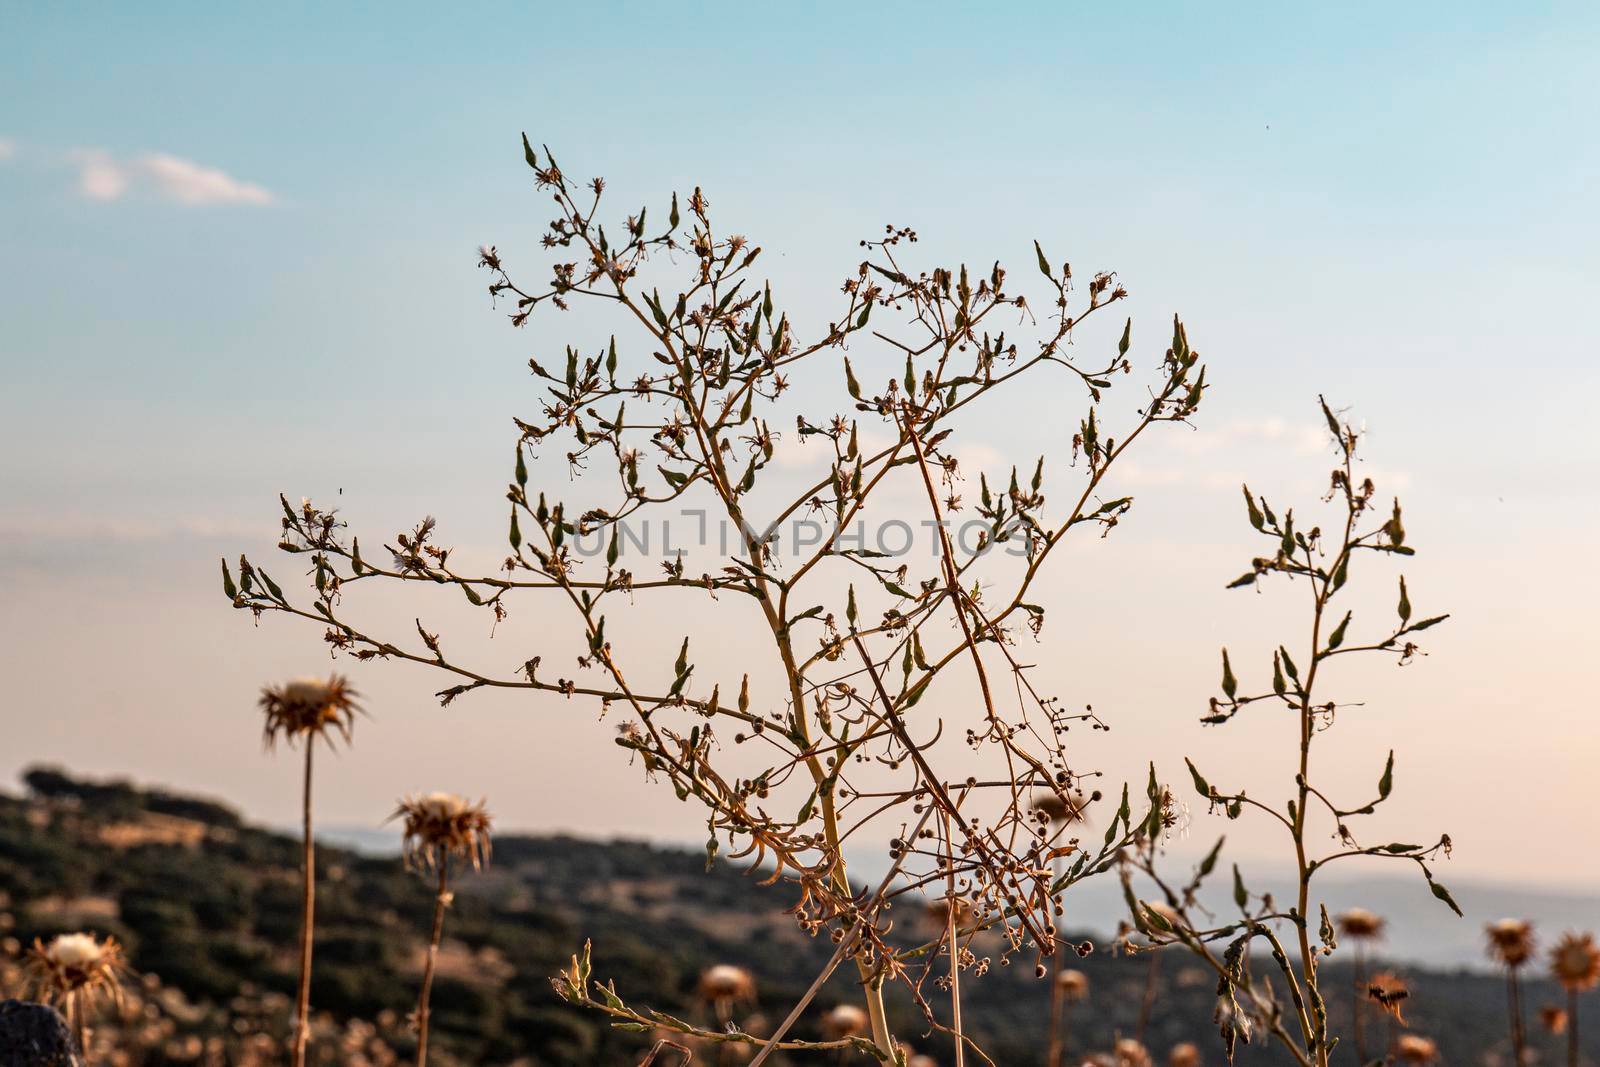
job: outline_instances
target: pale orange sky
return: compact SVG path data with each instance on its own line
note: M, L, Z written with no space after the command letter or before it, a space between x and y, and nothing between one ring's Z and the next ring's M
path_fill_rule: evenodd
M1310 502L1326 483L1315 398L1321 391L1365 421L1380 492L1399 491L1419 556L1405 568L1419 611L1452 613L1411 668L1373 662L1341 691L1357 701L1317 749L1330 778L1365 793L1391 745L1400 752L1396 793L1372 836L1456 840L1451 875L1592 889L1600 833L1589 809L1600 744L1589 665L1600 579L1588 561L1600 531L1600 443L1586 409L1600 382L1592 311L1600 221L1593 203L1595 105L1593 9L1547 14L1452 6L1450 18L1341 4L1340 10L1264 12L1242 35L1209 12L1113 13L1093 26L1051 10L1025 38L1000 25L903 31L859 10L847 39L785 13L781 60L732 17L715 32L739 94L711 93L676 76L682 49L707 43L667 16L564 13L548 34L451 27L390 41L357 14L331 15L313 42L287 22L195 13L186 26L111 26L88 42L69 16L40 15L9 40L0 98L28 102L0 127L0 421L0 637L7 687L0 779L39 761L217 795L270 823L293 822L296 766L261 752L254 698L262 682L331 668L316 629L230 612L219 589L218 556L271 556L279 492L339 503L364 540L385 538L432 512L463 555L498 562L515 416L538 403L524 361L612 328L584 311L513 333L490 305L471 249L486 241L531 266L546 207L528 187L516 133L527 126L576 174L605 173L620 209L703 184L725 226L763 243L774 285L803 331L827 320L837 284L886 221L918 228L922 263L1004 260L1030 272L1033 237L1079 269L1118 268L1147 367L1176 309L1209 363L1212 391L1195 430L1171 427L1121 471L1138 507L1109 540L1086 539L1059 560L1041 596L1053 616L1037 656L1044 687L1101 711L1114 730L1085 741L1084 764L1138 780L1148 757L1178 780L1191 754L1211 778L1279 796L1289 780L1287 722L1260 715L1213 732L1197 725L1226 642L1243 677L1259 679L1296 594L1223 591L1252 553L1237 486L1243 478L1278 502ZM325 822L374 826L404 791L440 788L487 796L506 827L701 840L699 816L640 778L587 704L480 693L443 712L430 696L443 680L417 668L345 664L373 715L317 784ZM1042 392L1008 395L970 430L969 462L991 470L1066 450L1070 434ZM475 615L459 645L508 669L552 642L562 623L528 608L488 641ZM702 675L730 679L766 654L735 628L697 643ZM684 625L670 612L614 625L670 662ZM619 48L615 79L594 85L585 49ZM1238 854L1264 851L1260 829L1226 827ZM928 109L927 71L943 71L945 103ZM1373 581L1378 613L1391 611L1393 575ZM415 604L377 604L405 631ZM559 457L534 479L566 491ZM862 23L905 44L886 57ZM1220 831L1196 812L1196 839ZM462 618L454 600L429 620Z

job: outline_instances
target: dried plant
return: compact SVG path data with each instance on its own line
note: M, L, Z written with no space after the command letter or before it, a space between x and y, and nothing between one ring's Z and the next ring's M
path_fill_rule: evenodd
M556 365L528 361L548 392L539 415L519 421L506 556L497 572L465 569L430 517L367 554L333 510L283 500L281 549L306 561L313 592L303 604L243 557L237 582L224 562L224 590L237 609L295 615L323 627L330 648L357 658L421 662L454 676L443 704L488 686L590 700L623 719L616 740L650 777L703 807L710 858L721 851L794 883L796 922L836 942L834 959L752 1062L784 1047L848 1048L888 1060L895 1054L883 1003L885 984L900 981L933 1027L951 1036L958 1065L972 1045L960 1028L960 972L982 973L991 962L968 947L983 930L999 932L1003 959L1031 952L1038 973L1056 952L1061 893L1080 880L1113 868L1116 855L1165 818L1161 796L1136 813L1125 788L1098 841L1082 841L1072 820L1035 816L1040 796L1074 806L1099 777L1065 746L1070 727L1106 728L1091 707L1075 712L1036 687L1018 647L1041 634L1046 614L1029 593L1062 543L1114 530L1133 504L1113 489L1120 459L1155 425L1193 417L1206 390L1204 367L1176 318L1168 345L1141 365L1146 387L1122 424L1104 402L1116 378L1135 374L1131 319L1098 338L1093 325L1127 293L1109 272L1080 281L1034 246L1045 298L1025 297L1004 268L911 267L914 230L887 227L843 280L833 321L807 334L752 271L761 248L713 226L709 202L699 188L657 228L644 208L608 226L597 220L605 182L577 183L524 138L524 158L556 211L542 242L557 258L545 283L523 284L495 246L479 250L492 297L512 301L511 324L585 300L616 315L626 332L586 353L570 346ZM418 619L414 639L371 632L346 610L356 592L380 583L454 590L498 624L530 597L566 611L578 638L566 652L521 653L501 668L468 664ZM965 416L1024 376L1053 395L1067 471L976 472L976 493L955 449ZM687 635L669 665L654 642L624 649L607 621L640 598L665 598L682 618L696 599L718 610L699 621L761 632L770 654L742 677L713 678L695 664ZM677 554L645 574L622 554L638 522L703 502L733 533L701 563ZM856 967L867 1023L862 1032L819 1043L785 1041L785 1033L836 966ZM933 888L968 905L974 919L915 946L895 943L886 912L895 899ZM894 559L851 534L869 519L903 521L890 487L916 494L934 541L928 559ZM555 983L566 999L647 1029L669 1024L631 1008L589 974L587 949ZM842 845L889 838L890 873L872 893L851 885ZM783 425L822 458L795 493L771 476ZM529 487L529 460L542 449L564 458L582 503ZM801 520L819 525L818 538L785 557L774 532ZM991 781L967 772L991 751L1007 771ZM700 1040L754 1044L749 1034L694 1030ZM924 993L929 983L950 993L944 1019ZM952 514L972 514L973 538L952 535ZM1079 402L1045 377L1053 369L1083 393ZM590 559L576 547L586 538L608 548Z
M1195 1043L1186 1041L1175 1045L1169 1050L1167 1061L1168 1067L1201 1067L1202 1057L1199 1048Z
M1424 1036L1415 1034L1404 1034L1399 1037L1395 1044L1395 1055L1402 1063L1421 1064L1428 1064L1437 1060L1439 1054L1436 1042Z
M113 937L98 939L92 933L80 932L57 935L47 943L36 938L26 960L27 973L33 983L33 999L60 1009L68 1022L81 1053L87 1059L90 1055L87 1020L97 1003L107 999L120 1007L123 1002L122 980L127 971L122 948Z
M1489 957L1505 967L1507 979L1507 993L1513 1063L1520 1065L1527 1059L1527 1053L1519 979L1519 969L1534 956L1536 945L1531 923L1525 920L1507 918L1488 924L1485 929Z
M1292 855L1296 894L1285 910L1269 894L1251 893L1237 865L1233 869L1233 896L1240 918L1220 924L1195 903L1198 890L1216 868L1223 842L1219 839L1185 883L1170 879L1158 868L1164 827L1154 819L1124 859L1124 883L1132 921L1155 950L1178 945L1202 959L1218 975L1218 1024L1228 1056L1260 1026L1303 1067L1326 1067L1336 1040L1329 1031L1326 1001L1319 979L1319 961L1337 949L1337 930L1325 907L1313 895L1313 878L1333 865L1358 857L1414 863L1437 898L1461 915L1448 890L1435 880L1430 863L1451 851L1448 834L1429 846L1406 843L1368 844L1357 838L1355 819L1371 814L1392 794L1395 760L1391 750L1372 799L1354 804L1334 801L1313 779L1312 753L1316 739L1333 725L1342 704L1323 693L1332 662L1348 655L1387 655L1403 666L1422 655L1415 638L1448 616L1416 618L1404 576L1398 580L1397 622L1368 639L1356 636L1353 609L1341 610L1365 559L1412 556L1398 500L1380 511L1375 483L1358 468L1359 433L1322 401L1321 408L1337 457L1325 499L1336 512L1330 528L1274 512L1265 499L1243 489L1249 523L1270 545L1229 588L1255 589L1277 576L1309 585L1309 615L1303 650L1295 654L1283 643L1272 654L1270 687L1245 696L1226 648L1222 652L1221 696L1212 698L1201 722L1221 727L1259 703L1288 709L1299 719L1297 765L1289 797L1280 805L1210 784L1191 760L1187 765L1194 787L1211 811L1235 820L1249 810L1277 824ZM1287 987L1293 1009L1286 1014L1277 1007L1267 980L1252 974L1250 948L1257 939L1266 943L1273 967ZM1133 893L1131 875L1138 871L1153 881L1163 903L1181 918L1177 923ZM1313 845L1323 826L1337 844L1319 856ZM1297 949L1294 963L1278 935L1286 927ZM1152 799L1162 791L1152 768L1149 789Z
M1565 1016L1565 1028L1568 1040L1568 1067L1577 1067L1579 1060L1579 1033L1578 994L1594 988L1600 981L1600 947L1591 933L1568 933L1564 933L1550 952L1550 973L1566 992L1568 1000Z
M303 746L302 820L303 826L302 885L302 915L298 985L294 1024L293 1055L295 1067L303 1067L310 1030L310 988L314 933L315 893L315 858L313 828L313 754L318 738L332 746L336 735L349 744L355 718L360 711L359 696L345 679L335 673L325 680L317 678L298 678L282 685L265 687L258 702L264 717L264 744L271 750L281 737L292 747Z
M482 801L473 803L453 794L435 793L403 797L391 818L403 820L402 856L408 867L437 875L433 915L420 992L412 1022L418 1035L416 1067L425 1067L428 1049L431 990L442 933L445 911L454 900L449 885L450 861L454 858L468 863L476 871L488 862L491 850L491 818Z
M1051 1010L1049 1040L1047 1048L1047 1067L1059 1067L1068 1045L1071 1005L1087 999L1090 988L1089 979L1085 973L1075 968L1058 968L1053 975L1051 985Z
M1352 908L1335 917L1338 936L1352 943L1354 951L1352 992L1352 1033L1358 1063L1368 1063L1364 1029L1364 1007L1366 995L1367 946L1385 936L1386 920L1366 909Z

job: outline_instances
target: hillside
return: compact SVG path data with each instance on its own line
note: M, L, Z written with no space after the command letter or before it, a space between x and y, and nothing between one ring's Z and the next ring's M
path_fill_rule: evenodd
M0 995L20 994L17 956L34 937L86 927L126 943L139 980L124 1026L100 1033L129 1051L129 1064L275 1062L270 1046L286 1027L298 917L296 841L252 825L222 804L124 784L79 781L57 771L36 770L27 775L28 796L0 796ZM625 999L704 1022L708 1012L694 997L698 972L713 962L748 966L758 981L759 1005L740 1020L752 1033L782 1014L801 993L832 947L807 938L781 913L791 901L783 884L764 889L724 863L707 872L703 855L629 842L498 836L489 872L461 878L434 995L435 1063L635 1064L647 1042L557 1000L547 980L589 938L597 977L613 978ZM326 847L321 852L314 1006L324 1013L317 1040L323 1062L385 1063L406 1055L411 1043L403 1020L414 999L431 899L429 887L394 860ZM1463 973L1416 972L1406 1017L1414 1028L1439 1040L1446 1063L1481 1063L1503 1048L1504 1011L1498 979ZM1025 962L967 982L967 1024L1002 1065L1041 1063L1048 990ZM1148 965L1100 951L1074 964L1087 973L1093 992L1075 1014L1071 1046L1085 1052L1135 1031ZM1175 955L1161 962L1147 1042L1159 1055L1180 1039L1198 1041L1210 1062L1222 1062L1210 1022L1214 983ZM895 1000L899 1033L937 1056L940 1051L903 995ZM822 1009L852 994L848 981L837 977L799 1031L813 1037ZM1346 1027L1350 1002L1342 995L1332 1006L1334 1028ZM1334 967L1327 988L1348 990L1349 974ZM1554 998L1536 982L1528 1001L1536 1006ZM1241 1064L1277 1059L1247 1048ZM1590 1056L1600 1056L1600 1041L1589 1038Z

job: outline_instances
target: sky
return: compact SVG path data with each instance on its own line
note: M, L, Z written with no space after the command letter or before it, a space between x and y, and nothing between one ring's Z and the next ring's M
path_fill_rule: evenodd
M1032 239L1078 270L1117 269L1148 367L1178 312L1208 363L1211 392L1195 428L1171 428L1124 472L1137 509L1110 539L1074 547L1044 593L1062 621L1038 652L1044 679L1070 702L1093 703L1114 726L1085 757L1113 779L1182 771L1183 755L1262 792L1284 785L1286 723L1206 731L1198 723L1225 642L1257 677L1294 610L1292 595L1224 592L1250 555L1238 484L1311 504L1327 481L1315 399L1321 393L1363 425L1379 492L1402 496L1417 557L1404 570L1420 612L1451 612L1416 665L1361 668L1340 683L1355 702L1319 744L1329 777L1363 791L1393 746L1401 768L1381 833L1455 839L1450 877L1595 894L1592 773L1600 754L1592 676L1600 447L1586 401L1598 387L1595 327L1600 11L1583 4L1142 5L1138 11L1058 5L585 5L156 7L0 4L0 646L8 678L0 782L36 761L214 794L271 823L295 818L295 764L262 753L254 698L263 682L331 669L316 630L229 611L218 586L218 556L271 557L280 493L332 501L375 542L431 513L462 552L498 559L514 425L539 403L525 360L606 329L585 311L513 332L473 263L481 243L534 270L550 208L523 165L519 132L550 146L570 174L606 176L619 215L702 185L723 227L750 235L796 323L823 323L866 238L890 224L915 226L925 261L1032 266ZM702 824L629 765L591 709L535 697L477 699L439 710L427 672L368 663L347 667L373 712L318 784L327 823L374 826L404 791L439 788L488 796L504 827L699 841ZM1050 396L1023 392L974 422L967 457L991 469L1067 451L1073 426ZM510 634L464 636L474 650L518 663L558 625L530 611ZM1199 849L1225 828L1238 855L1269 862L1267 835L1200 813L1176 851ZM708 670L764 653L737 632L709 654ZM646 613L634 630L675 650L680 629ZM565 492L565 465L548 461L534 479Z

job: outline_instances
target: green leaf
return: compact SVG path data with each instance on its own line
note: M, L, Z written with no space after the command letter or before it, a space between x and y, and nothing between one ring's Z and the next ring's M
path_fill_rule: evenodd
M230 601L237 599L238 591L230 572L225 558L221 560L221 567L225 594Z
M861 388L858 381L853 373L853 369L847 356L844 360L844 364L847 381L847 388L851 397L858 400L861 400Z
M1329 651L1337 649L1343 642L1353 613L1347 611L1342 620L1329 636L1327 646Z
M268 591L276 600L283 601L283 595L281 590L265 571L258 568L256 572L262 580Z
M1275 652L1273 662L1273 689L1276 695L1281 696L1285 695L1287 687L1283 672L1279 653Z
M1463 916L1462 910L1445 887L1429 878L1429 884L1433 896L1446 904L1459 917Z
M1284 668L1290 679L1298 683L1299 681L1298 669L1284 646L1280 646L1280 652Z
M1408 622L1412 612L1412 606L1409 599L1405 578L1401 576L1399 580L1399 600L1397 606L1397 612L1402 623Z
M1125 322L1125 327L1118 344L1118 350L1119 356L1126 356L1131 344L1131 316Z
M1215 867L1225 840L1225 836L1220 838L1202 861L1197 871L1196 882L1210 875Z
M1034 243L1036 252L1038 266L1042 274L1049 278L1053 278L1053 272L1039 242L1035 239Z
M1226 696L1232 701L1235 697L1239 685L1231 667L1227 649L1223 648L1222 653L1223 675L1222 673L1221 687Z
M1450 615L1442 615L1423 620L1416 624L1410 625L1406 628L1408 632L1413 633L1428 629L1448 619Z
M539 165L537 157L525 132L522 135L522 141L524 148L526 164L534 169L539 169Z
M1195 788L1201 797L1209 800L1212 794L1210 786L1191 760L1186 757L1185 762L1191 774Z
M1343 431L1337 419L1332 412L1325 399L1319 396L1319 402L1330 432L1335 439L1342 442L1344 438Z
M687 655L689 640L687 635L683 640L680 651L674 666L675 675L681 677L688 671L688 662Z
M1248 517L1251 524L1256 531L1264 531L1265 520L1252 495L1247 485L1242 485L1243 494L1247 504Z
M1393 788L1394 752L1391 748L1388 755L1385 768L1378 786L1380 799L1387 799Z

